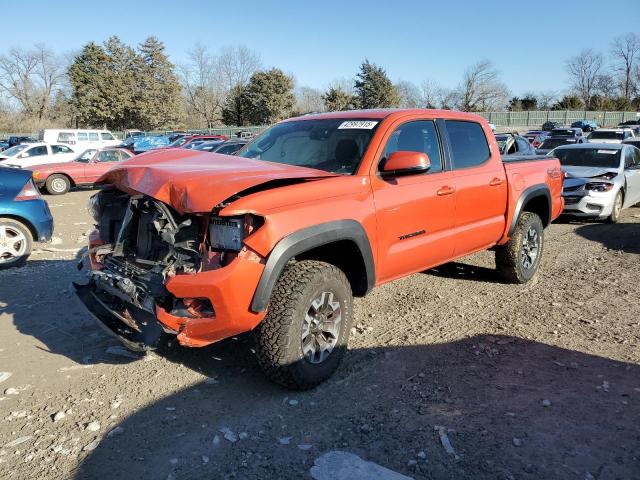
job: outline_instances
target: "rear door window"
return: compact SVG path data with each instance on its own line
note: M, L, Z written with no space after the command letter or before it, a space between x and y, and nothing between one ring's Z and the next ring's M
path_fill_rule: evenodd
M98 133L94 132L89 132L89 141L99 141L99 138Z
M57 140L60 143L68 143L72 144L75 143L75 134L72 132L59 132Z
M78 141L88 141L88 137L87 132L79 132L78 131L77 136Z
M393 152L400 151L412 151L426 153L430 160L431 166L427 173L441 172L443 168L440 151L440 145L435 125L433 121L420 120L406 123L398 127L389 138L385 147L382 159L383 163Z
M73 152L70 148L63 145L51 145L51 149L53 154L69 153L73 153Z
M482 126L478 123L469 121L447 120L445 122L452 149L454 169L458 169L474 167L481 165L489 159L490 155L489 147Z
M25 152L25 156L29 157L38 156L43 156L48 154L46 146L38 146L30 149Z

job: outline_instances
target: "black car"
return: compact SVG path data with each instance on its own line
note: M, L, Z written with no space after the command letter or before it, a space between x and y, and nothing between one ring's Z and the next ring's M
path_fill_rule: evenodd
M548 121L543 124L541 129L545 131L550 131L556 128L558 128L562 127L562 123L554 121Z
M10 136L8 139L9 148L18 145L25 143L35 143L38 141L37 140L27 136Z
M619 127L630 126L640 125L640 120L627 120L629 121L620 122L622 123L618 124Z
M495 134L495 137L502 155L536 155L536 150L532 146L527 139L519 135L512 133L504 133L500 134Z
M571 125L572 128L578 128L582 130L584 132L590 132L598 128L600 128L599 124L593 120L582 120L574 122Z
M628 138L630 139L623 140L622 143L625 144L629 144L634 146L640 149L640 138Z
M541 155L545 155L555 148L564 145L571 145L583 143L586 143L585 137L557 136L551 136L544 140L544 141L536 151L536 153Z

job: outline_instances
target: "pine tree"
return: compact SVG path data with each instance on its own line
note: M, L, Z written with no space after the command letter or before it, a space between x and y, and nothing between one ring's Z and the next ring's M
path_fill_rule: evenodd
M106 100L109 105L110 119L107 125L110 129L120 130L134 126L136 116L134 103L136 86L136 79L134 73L137 57L135 51L129 46L123 43L116 35L105 41L104 49L109 58L104 79L109 93Z
M372 63L365 59L360 68L355 84L356 96L359 108L365 109L378 108L385 108L397 106L399 102L398 94L393 84L386 74L384 69Z
M273 123L286 118L290 116L295 105L295 96L293 90L293 79L277 68L273 68L270 70L257 72L252 75L248 84L245 92L248 109L248 118L249 122L255 125L260 125Z
M182 115L181 87L174 72L174 66L169 60L165 52L164 44L152 36L139 45L139 55L136 61L135 75L136 81L135 109L137 113L137 127L147 131L160 128L174 128L179 122Z
M338 88L331 87L322 97L326 111L341 111L353 109L356 102L356 99L348 93Z
M69 79L72 89L71 103L77 114L78 122L85 126L93 126L100 127L108 125L113 115L111 110L112 106L109 101L109 91L107 77L107 66L109 62L109 57L103 48L98 44L91 42L83 47L82 51L74 59L68 70Z
M248 115L250 108L247 101L246 90L245 86L238 84L236 87L232 88L228 95L222 110L222 120L225 125L244 126L249 123L249 117Z

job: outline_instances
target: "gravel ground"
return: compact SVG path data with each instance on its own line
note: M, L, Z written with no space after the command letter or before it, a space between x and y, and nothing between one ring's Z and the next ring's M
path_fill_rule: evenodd
M534 282L523 286L502 284L494 272L493 256L489 251L381 287L355 303L355 324L346 361L330 381L310 392L296 393L283 390L264 379L251 352L250 337L239 337L202 349L187 349L171 343L144 357L128 353L94 324L69 292L69 281L82 277L75 261L92 226L84 207L91 191L80 191L48 199L56 222L56 241L38 247L25 268L0 272L0 372L12 373L8 379L0 373L0 478L156 479L237 478L308 478L315 459L332 450L346 451L415 479L639 479L640 467L640 208L625 210L620 225L561 221L547 229L542 271Z

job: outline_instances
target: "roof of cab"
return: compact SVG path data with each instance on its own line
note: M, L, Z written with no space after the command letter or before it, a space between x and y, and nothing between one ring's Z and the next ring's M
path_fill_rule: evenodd
M319 113L313 113L287 119L283 122L304 120L327 119L384 119L391 116L397 116L411 114L421 114L431 116L435 118L445 117L458 119L479 120L477 119L486 120L475 114L451 110L425 109L402 109L390 108L388 109L375 109L353 110Z
M615 143L593 143L589 143L573 144L563 145L556 148L559 149L592 149L615 150L621 150L624 145Z

